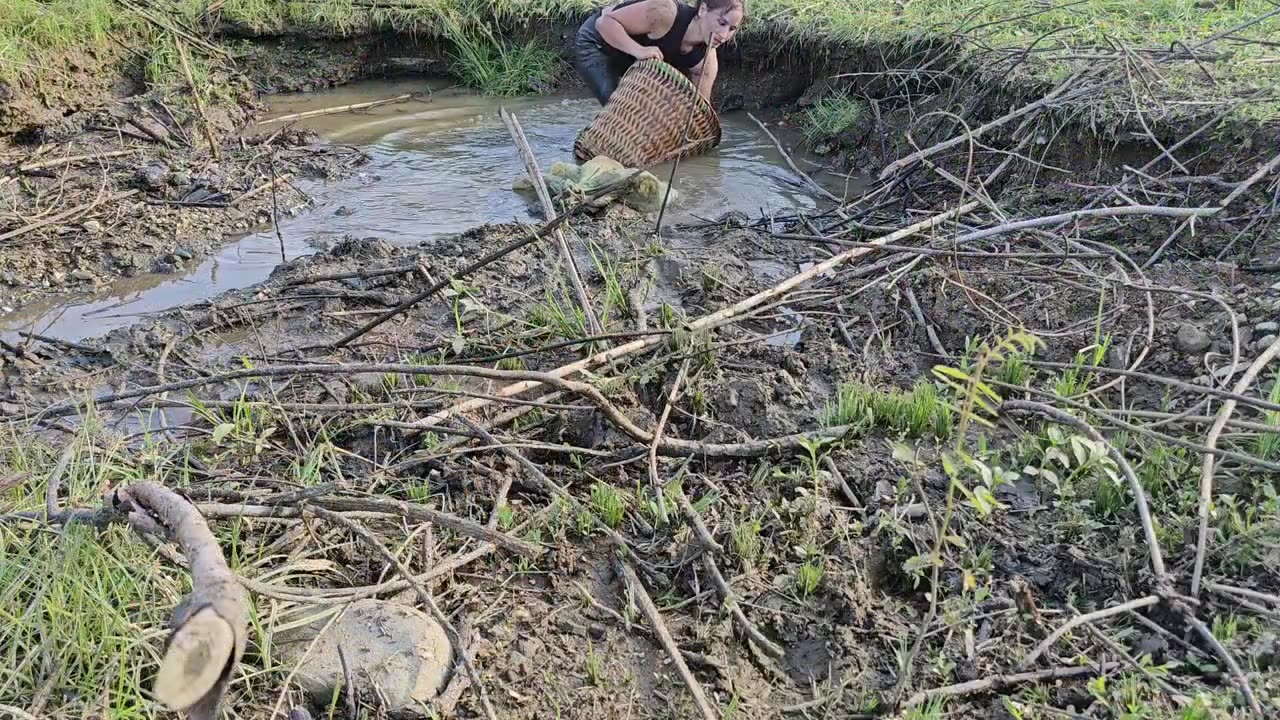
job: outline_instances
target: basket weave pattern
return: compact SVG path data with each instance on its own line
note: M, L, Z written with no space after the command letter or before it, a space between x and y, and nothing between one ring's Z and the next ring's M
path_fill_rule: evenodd
M721 128L717 114L705 99L700 96L692 82L672 66L658 59L634 63L624 74L615 91L590 126L579 133L574 146L575 158L581 163L603 154L629 168L645 168L656 164L703 153L721 142ZM688 141L684 143L686 126L689 121L690 102L697 102L688 131Z

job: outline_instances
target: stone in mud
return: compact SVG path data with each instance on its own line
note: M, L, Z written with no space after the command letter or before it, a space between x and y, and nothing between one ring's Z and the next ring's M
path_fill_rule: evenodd
M99 221L94 220L90 220L82 224L83 231L91 235L97 235L101 234L103 227Z
M1277 335L1273 334L1269 334L1262 337L1253 343L1253 348L1258 351L1264 351L1277 341Z
M83 269L79 269L71 272L71 277L74 279L85 282L91 282L96 280L96 276L91 271Z
M1175 340L1175 345L1180 352L1187 353L1197 353L1202 352L1210 347L1212 343L1211 339L1207 333L1194 325L1187 323L1183 323L1178 328Z
M385 696L391 713L417 710L434 699L447 680L453 661L450 642L444 630L429 617L413 608L385 601L368 599L354 602L341 617L326 629L329 618L322 618L299 630L286 632L276 643L283 661L291 665L298 664L297 678L304 691L316 702L328 703L335 688L345 684L340 647L359 691L370 691L376 686ZM315 644L308 654L308 647L314 639Z
M170 170L168 166L163 163L157 162L153 162L135 170L135 181L144 188L154 190L163 187L166 183L168 179Z
M1274 334L1280 331L1280 323L1272 321L1258 323L1254 326L1254 330L1261 334Z

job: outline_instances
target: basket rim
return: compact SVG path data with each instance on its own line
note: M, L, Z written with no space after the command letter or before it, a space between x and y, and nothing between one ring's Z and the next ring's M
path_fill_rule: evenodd
M638 68L646 69L651 68L668 74L668 68L671 75L674 75L676 83L687 89L694 98L696 104L719 123L719 115L708 99L699 92L696 85L681 71L673 65L664 60L653 58L636 61L624 72L624 76Z

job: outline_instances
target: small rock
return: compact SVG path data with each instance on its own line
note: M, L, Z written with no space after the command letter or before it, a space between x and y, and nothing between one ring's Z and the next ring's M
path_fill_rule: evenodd
M179 260L191 260L194 256L191 250L184 247L177 247L173 253Z
M91 282L96 280L96 275L89 270L79 269L71 272L71 277L74 279L86 282Z
M1253 347L1258 350L1264 350L1276 342L1278 336L1274 334L1270 334L1262 337L1253 343Z
M178 188L184 188L192 184L192 180L191 176L188 172L182 171L176 171L168 179L171 186Z
M9 416L15 416L23 413L24 412L23 408L15 404L7 402L0 402L0 415Z
M355 210L352 209L345 206L341 206L335 211L335 215L341 217L348 217L354 214Z
M414 608L380 600L361 600L352 604L341 618L324 630L329 618L323 618L301 629L285 633L276 642L286 664L297 665L297 680L311 698L319 702L328 702L335 688L344 683L344 674L338 650L340 644L354 679L380 689L388 703L387 710L392 713L410 711L433 700L448 678L452 664L451 644L443 629L429 617ZM314 647L304 660L313 639Z
M1175 345L1179 351L1186 353L1199 353L1209 348L1212 342L1208 334L1194 325L1184 323L1179 326L1176 336Z
M103 227L99 221L94 220L90 220L83 223L82 227L84 231L91 235L97 235L101 234Z
M312 716L309 711L302 707L293 707L288 714L288 720L312 720Z
M53 271L50 275L49 279L52 284L56 285L60 285L64 283L66 279L66 273L62 271Z
M164 186L169 176L169 167L162 163L154 162L146 165L140 168L135 171L135 180L146 189L158 189Z
M1280 331L1280 324L1274 321L1260 322L1254 326L1254 330L1262 334L1274 334Z
M16 286L19 284L18 278L12 272L0 273L0 281L7 285Z

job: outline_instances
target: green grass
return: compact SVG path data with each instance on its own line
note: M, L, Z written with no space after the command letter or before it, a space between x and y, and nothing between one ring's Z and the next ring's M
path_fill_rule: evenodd
M805 112L802 128L806 139L812 144L833 140L850 139L843 137L853 131L865 115L866 109L863 103L845 93L838 93L820 99Z
M898 388L880 389L861 383L847 383L840 386L834 401L829 403L823 420L828 426L851 425L863 428L877 427L913 437L935 436L942 439L951 435L955 425L955 415L949 406L944 403L936 386L922 378L910 390L904 391Z
M1036 0L1012 0L1002 3L962 0L899 3L892 0L754 0L744 36L766 36L794 43L868 45L890 51L951 42L978 72L991 65L988 52L1035 47L1036 53L1016 65L1016 76L1050 83L1097 61L1081 55L1116 47L1167 48L1182 43L1192 45L1273 11L1270 0L1237 0L1208 4L1190 0L1087 0L1049 4ZM516 92L518 87L535 85L550 56L548 49L487 41L475 48L476 37L490 26L536 22L572 23L597 7L595 0L404 0L386 6L350 0L226 0L219 17L252 32L271 33L294 27L343 37L375 29L454 39L460 77L497 92ZM22 73L58 72L51 59L59 52L78 47L109 48L109 32L143 25L111 0L5 0L0 8L0 80ZM1280 64L1268 61L1275 48L1230 42L1217 42L1214 55L1200 63L1178 61L1161 66L1162 88L1155 90L1171 113L1203 111L1204 106L1176 104L1193 95L1202 103L1256 91L1272 99L1241 107L1235 112L1250 120L1272 120L1280 116ZM209 0L171 0L169 17L191 26L201 16ZM1280 14L1236 33L1236 37L1267 40L1280 36ZM847 119L848 107L822 119Z
M23 74L35 74L45 70L58 71L44 66L57 54L80 48L103 48L109 43L109 34L127 20L112 0L3 0L0 4L0 81L12 80Z

